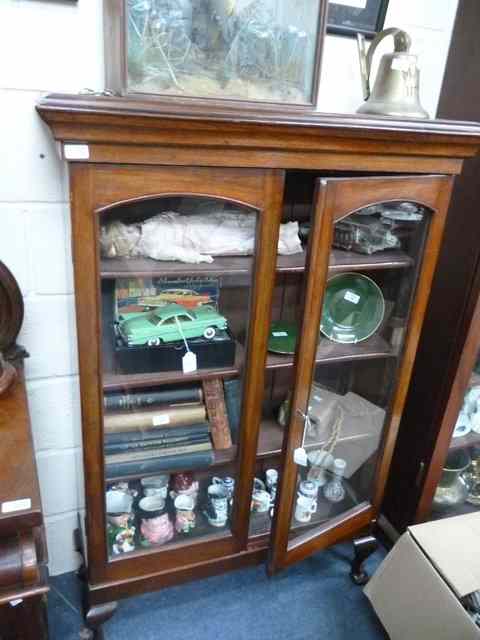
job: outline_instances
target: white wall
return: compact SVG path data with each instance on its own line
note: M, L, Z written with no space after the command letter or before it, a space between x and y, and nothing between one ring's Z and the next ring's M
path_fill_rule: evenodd
M25 322L19 341L32 353L26 364L30 408L48 537L51 573L56 574L77 568L78 559L73 548L72 532L76 524L76 511L84 506L82 468L77 354L69 231L68 187L65 167L59 159L49 131L34 111L35 104L42 94L49 92L77 92L87 87L98 90L103 88L103 66L101 0L78 0L78 4L56 0L0 0L0 259L8 265L18 280L25 299ZM404 27L412 35L416 52L421 54L423 104L431 113L435 113L457 0L391 0L386 24ZM328 35L326 42L319 108L324 111L353 112L362 101L355 40Z

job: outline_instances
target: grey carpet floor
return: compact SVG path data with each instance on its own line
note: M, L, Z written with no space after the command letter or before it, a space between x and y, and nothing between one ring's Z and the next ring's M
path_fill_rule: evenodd
M241 570L121 601L115 615L104 627L106 640L224 640L324 640L384 640L388 638L360 587L354 586L349 577L349 561L352 555L351 545L343 544L321 552L272 578L267 577L263 566ZM52 588L49 597L49 616L50 636L52 640L78 640L82 625L79 581L72 572L51 578ZM385 553L379 550L367 561L367 570L373 572Z

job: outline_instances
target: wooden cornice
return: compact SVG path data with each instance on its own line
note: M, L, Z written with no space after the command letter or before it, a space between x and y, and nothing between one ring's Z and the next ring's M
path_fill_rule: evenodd
M435 162L427 162L425 158L446 160L436 170L459 173L462 159L476 155L480 147L480 124L450 121L384 118L348 115L335 115L291 109L284 113L263 108L258 109L231 107L214 102L210 106L180 99L165 101L151 101L105 96L53 94L41 100L37 107L39 114L52 130L55 139L65 142L79 142L97 146L95 161L111 161L112 146L131 147L148 146L183 150L201 149L206 152L207 161L219 165L218 154L228 153L230 163L236 150L239 154L237 166L252 165L298 168L319 167L320 154L338 155L340 162L337 169L356 169L355 163L344 160L352 156L366 155L397 159L398 170L402 170L398 160L418 155L426 166L420 170L435 170ZM188 155L177 155L179 164L188 163ZM379 170L381 166L372 166L372 170Z

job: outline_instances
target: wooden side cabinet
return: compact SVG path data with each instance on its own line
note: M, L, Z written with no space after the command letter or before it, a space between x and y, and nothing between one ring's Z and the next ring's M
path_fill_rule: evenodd
M97 634L121 597L263 561L271 574L341 539L356 538L352 577L363 582L362 562L375 546L370 534L384 491L444 227L454 175L461 171L463 159L477 153L480 129L469 124L344 118L315 115L246 114L227 107L211 110L178 102L149 104L134 100L50 95L37 108L69 158L87 507L85 542L88 624Z
M475 503L475 476L479 455L480 437L474 397L479 389L477 357L480 345L479 331L480 253L478 238L480 231L478 180L480 173L480 163L478 157L468 160L453 189L449 216L413 373L382 508L382 525L392 539L411 524L431 519L478 511L480 505ZM479 101L480 91L473 72L480 59L480 44L477 37L478 5L474 0L460 0L439 103L439 113L444 117L460 117L478 121L480 117Z
M0 451L0 640L46 640L48 636L46 605L46 596L49 590L48 584L47 553L40 495L30 422L24 373L24 359L29 354L15 342L23 322L24 311L23 298L17 281L6 265L0 262L0 430L2 441Z

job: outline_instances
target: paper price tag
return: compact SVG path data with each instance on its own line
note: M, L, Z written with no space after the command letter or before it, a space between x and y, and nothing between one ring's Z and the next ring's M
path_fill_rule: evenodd
M161 414L153 416L152 421L153 426L158 426L168 424L170 423L170 417L166 414Z
M288 333L284 331L273 331L272 334L273 337L288 337Z
M10 513L22 510L26 510L31 508L31 499L28 498L24 499L20 499L13 501L6 502L2 503L1 508L1 513Z
M294 450L294 461L297 465L304 466L308 466L308 461L307 454L304 448L300 447Z
M12 599L14 600L9 601L9 603L11 607L15 607L22 603L23 601L23 599L22 598L18 598L16 599Z
M182 363L183 373L189 373L193 372L197 370L197 358L195 353L189 351L182 357Z
M89 149L88 145L84 144L70 144L66 143L68 144L64 144L64 156L66 160L88 160L90 156L89 155Z
M360 300L360 296L351 291L347 291L344 296L344 299L354 304L358 304Z

